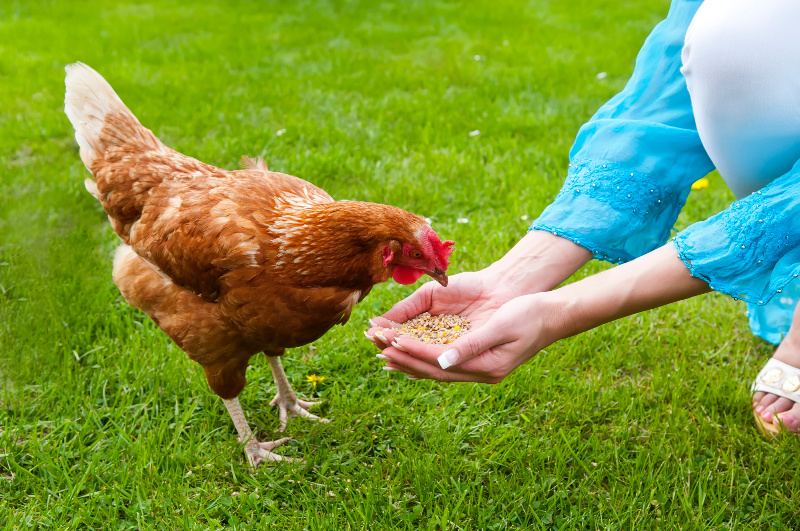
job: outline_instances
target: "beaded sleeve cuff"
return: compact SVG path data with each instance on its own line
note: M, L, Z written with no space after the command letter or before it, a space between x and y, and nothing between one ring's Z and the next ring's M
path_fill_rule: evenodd
M774 181L764 188L734 203L727 209L709 219L691 226L676 236L675 244L681 257L694 276L707 281L712 289L751 303L763 305L800 275L800 224L796 222L800 214L800 196L797 192L800 178L794 171Z
M674 223L691 188L678 189L674 186L664 186L660 180L651 175L629 170L619 164L584 161L573 161L564 185L554 201L531 226L531 230L544 230L568 239L592 252L595 258L615 263L627 262L664 244L669 237Z

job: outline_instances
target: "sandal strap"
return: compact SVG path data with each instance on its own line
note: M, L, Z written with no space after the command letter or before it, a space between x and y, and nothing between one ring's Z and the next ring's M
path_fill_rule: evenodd
M789 399L795 402L800 402L800 369L794 367L776 359L771 358L762 369L751 386L751 392L755 392L760 391L769 393Z

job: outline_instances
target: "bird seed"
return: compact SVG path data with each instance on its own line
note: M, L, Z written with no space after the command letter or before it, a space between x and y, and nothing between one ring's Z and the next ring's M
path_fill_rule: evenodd
M433 316L429 313L425 312L403 323L400 328L394 330L400 335L407 335L425 343L436 344L448 344L463 335L469 332L470 326L469 320L458 315L452 315L448 314Z

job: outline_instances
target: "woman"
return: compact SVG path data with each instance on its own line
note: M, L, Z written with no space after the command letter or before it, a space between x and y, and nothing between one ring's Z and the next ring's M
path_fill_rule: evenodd
M572 150L567 180L556 199L533 224L529 233L503 258L483 271L452 276L448 288L428 283L374 322L383 328L425 312L460 314L470 319L475 329L446 347L424 344L374 327L367 332L380 348L388 370L400 370L416 378L497 383L548 344L624 316L713 290L748 301L753 332L781 345L754 384L753 408L765 429L800 431L800 312L792 319L800 269L800 123L800 16L800 4L791 0L673 0L667 19L655 28L640 51L633 74L625 89L603 106L579 132ZM738 199L728 209L679 233L674 240L663 246L694 182L716 167ZM592 257L623 265L550 292Z

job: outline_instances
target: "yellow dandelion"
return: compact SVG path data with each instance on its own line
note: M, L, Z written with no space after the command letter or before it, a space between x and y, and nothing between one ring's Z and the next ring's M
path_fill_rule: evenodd
M307 376L307 381L311 383L314 389L316 389L317 384L323 382L325 378L324 376L317 376L316 374L312 374Z
M700 190L709 186L710 182L707 178L701 178L692 184L691 189L694 190Z

